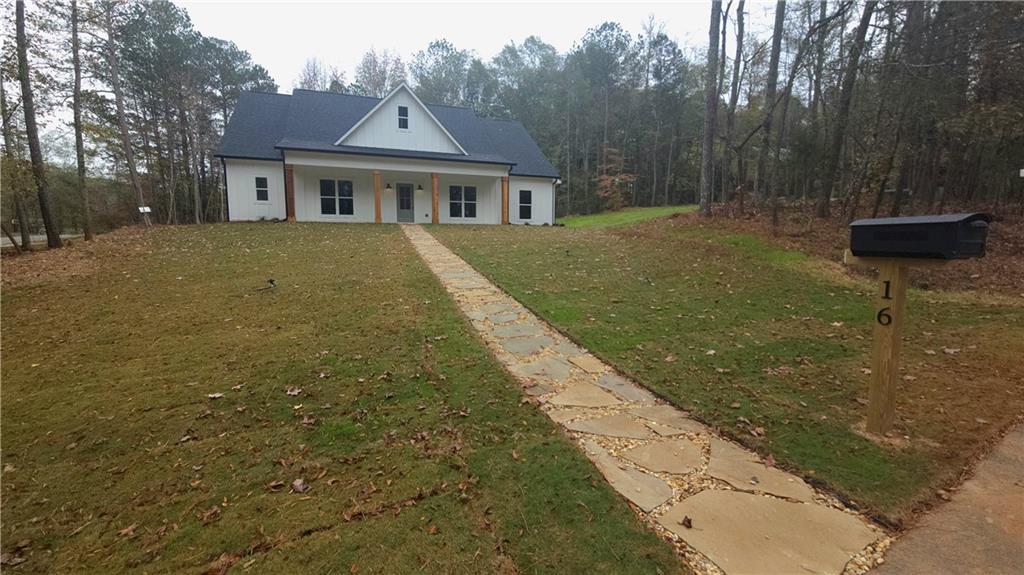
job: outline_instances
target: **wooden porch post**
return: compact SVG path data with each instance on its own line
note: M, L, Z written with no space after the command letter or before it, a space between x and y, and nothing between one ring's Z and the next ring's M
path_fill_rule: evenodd
M379 170L373 170L373 180L375 199L374 197L375 223L382 223L382 199L381 178L381 174Z
M508 176L503 176L501 179L501 199L502 203L501 208L501 224L509 224L509 180Z
M436 173L431 173L432 210L431 215L431 221L434 225L439 223L439 175Z
M295 207L295 201L294 180L293 165L289 164L285 164L284 168L285 184L286 221L291 222L296 222Z

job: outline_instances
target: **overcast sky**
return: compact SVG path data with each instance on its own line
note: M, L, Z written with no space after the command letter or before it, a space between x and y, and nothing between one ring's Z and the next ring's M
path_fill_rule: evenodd
M520 43L527 37L534 34L564 53L590 29L606 21L617 21L631 34L638 34L649 15L664 23L664 31L690 53L706 48L710 4L706 2L503 2L482 0L444 3L379 1L372 3L340 2L236 2L221 0L178 0L178 4L186 8L196 29L205 35L229 40L250 53L255 62L266 67L283 92L290 92L306 58L315 57L344 71L350 82L359 59L370 47L399 53L408 65L414 53L435 39L446 38L460 49L470 49L487 62L508 42ZM774 2L747 2L748 30L759 33L769 21Z

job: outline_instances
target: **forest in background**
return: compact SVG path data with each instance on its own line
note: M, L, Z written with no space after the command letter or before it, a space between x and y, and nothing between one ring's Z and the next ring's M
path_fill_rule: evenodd
M557 198L558 215L640 206L702 202L702 213L732 216L787 207L841 223L856 217L973 209L1016 215L1024 206L1024 65L1024 4L992 2L777 1L772 33L760 37L745 28L745 1L713 2L706 47L679 46L654 16L634 36L612 21L591 29L565 54L536 37L509 44L489 61L444 39L432 42L406 62L387 52L367 51L351 78L317 58L309 59L293 87L381 96L400 81L408 81L423 101L472 107L479 115L521 120L562 175ZM40 232L47 219L54 233L95 228L101 230L143 220L136 207L150 206L154 223L220 222L224 216L220 163L213 155L238 95L243 90L277 91L279 85L249 55L230 42L204 36L193 29L185 10L166 1L63 0L27 5L20 35L16 2L5 1L0 76L3 89L3 222L10 230ZM74 149L56 137L40 142L40 131L28 119L30 109L49 134L74 134Z

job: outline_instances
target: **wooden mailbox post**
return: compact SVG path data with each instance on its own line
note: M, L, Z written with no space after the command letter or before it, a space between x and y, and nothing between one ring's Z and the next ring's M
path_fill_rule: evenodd
M875 299L871 373L866 428L869 433L882 435L891 430L895 419L896 387L899 376L899 358L906 312L906 296L910 267L940 267L950 264L951 260L983 256L989 216L982 214L951 214L947 215L859 220L851 224L851 248L844 253L844 264L876 268L879 272L879 288Z

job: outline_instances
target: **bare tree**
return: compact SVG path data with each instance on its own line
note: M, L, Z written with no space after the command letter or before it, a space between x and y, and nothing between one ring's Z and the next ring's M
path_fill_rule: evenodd
M725 189L724 200L728 202L735 187L735 177L732 169L733 157L733 143L735 128L735 117L739 94L740 72L742 65L744 38L744 20L745 0L740 0L737 7L736 16L736 44L729 101L726 120L726 131L723 154L724 152L722 171Z
M24 0L16 0L16 38L18 61L18 72L22 94L22 106L25 118L25 126L40 209L47 237L47 243L50 248L62 248L62 242L51 213L49 202L49 188L47 180L46 169L42 154L36 121L33 94L31 86L29 65L27 57L27 40L25 28L25 9Z
M709 31L709 40L705 87L705 109L704 128L701 163L700 213L702 217L711 217L711 198L713 185L714 169L713 156L717 109L718 105L718 87L717 83L719 27L721 20L721 0L712 1Z
M116 116L122 147L129 173L131 184L136 196L138 205L141 208L146 205L145 199L136 167L134 154L125 111L124 96L120 79L120 72L115 39L115 33L113 21L113 12L116 6L115 2L108 2L104 9L105 27L107 36L106 45L106 58L110 85L115 97ZM150 215L145 212L141 213L146 228L151 226Z
M77 174L77 184L83 207L83 234L86 241L93 240L89 194L87 188L84 144L82 130L81 101L81 86L82 82L79 31L80 18L77 0L71 0L72 62L73 66L74 82L72 103L76 150Z
M830 206L833 188L837 186L837 174L839 167L841 151L846 132L859 60L864 47L866 35L877 1L869 0L865 4L843 77L842 86L836 113L835 123L826 161L826 171L816 209L816 215L820 218L829 218L831 210Z
M763 201L768 195L769 186L767 174L767 160L771 143L772 124L776 102L779 63L786 8L785 0L779 0L776 5L774 28L770 55L768 75L763 105L764 117L762 124L762 142L758 155L756 176L758 201Z

